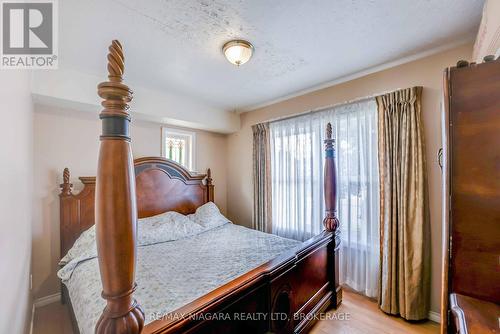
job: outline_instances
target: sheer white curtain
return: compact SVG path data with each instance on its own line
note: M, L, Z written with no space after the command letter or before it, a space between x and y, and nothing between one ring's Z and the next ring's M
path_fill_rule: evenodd
M321 232L324 213L323 186L323 170L324 156L323 141L327 122L332 122L336 144L336 158L338 190L338 214L341 225L342 241L340 252L340 282L370 297L375 297L378 292L379 250L379 197L378 180L376 103L373 98L336 107L329 110L307 114L293 118L272 122L270 128L272 193L272 232L278 235L299 240L305 240Z
M317 118L307 115L271 123L270 127L272 202L272 232L278 235L299 240L305 240L320 233L323 213L319 208L323 206L322 199L322 158L320 132L316 129L321 125Z

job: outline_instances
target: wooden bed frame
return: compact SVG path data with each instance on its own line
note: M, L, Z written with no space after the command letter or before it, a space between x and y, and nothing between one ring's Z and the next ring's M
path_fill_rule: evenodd
M96 333L241 333L306 333L321 313L331 306L336 307L341 303L342 295L338 279L339 222L336 216L336 187L334 157L334 144L330 123L327 128L325 168L325 231L295 248L227 283L162 318L144 326L144 314L138 302L134 299L136 258L136 230L137 218L147 217L168 211L175 211L185 214L193 213L197 207L213 200L214 192L210 170L206 174L194 175L176 163L163 158L143 158L133 161L130 147L128 102L132 100L132 92L122 81L124 62L122 47L118 41L113 41L109 48L108 61L109 81L99 84L98 93L104 100L101 114L102 132L97 173L97 177L80 177L85 188L77 194L73 194L69 171L65 168L60 197L61 223L61 257L67 252L81 233L95 223L97 237L98 257L103 288L102 297L108 302L96 326ZM72 304L65 292L62 299Z

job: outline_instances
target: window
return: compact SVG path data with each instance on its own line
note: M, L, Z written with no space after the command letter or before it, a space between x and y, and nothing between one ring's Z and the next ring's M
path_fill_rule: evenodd
M272 208L271 232L281 236L301 240L305 240L321 232L324 213L323 175L324 149L323 140L327 122L331 122L336 143L335 159L337 174L337 207L342 241L340 251L340 282L370 297L377 296L379 257L379 213L377 135L377 106L373 98L367 100L334 107L332 109L270 123L270 145Z
M189 170L193 170L195 168L194 157L194 147L196 134L194 132L164 127L162 129L162 155L166 158L175 161Z

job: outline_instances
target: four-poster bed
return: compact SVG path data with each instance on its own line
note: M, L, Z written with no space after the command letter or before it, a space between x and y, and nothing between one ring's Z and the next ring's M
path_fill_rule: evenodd
M97 177L80 178L85 188L77 194L73 194L68 170L65 169L60 200L61 208L61 256L69 251L79 236L95 224L95 229L102 296L106 301L106 306L95 326L95 333L227 333L231 332L254 333L306 333L316 319L315 315L340 304L342 296L338 280L338 250L340 242L335 206L336 200L336 187L334 157L334 142L329 124L325 144L325 198L326 216L323 222L325 229L321 234L302 243L228 224L198 235L171 242L138 248L137 228L141 229L142 220L170 211L187 215L196 213L197 209L214 200L214 188L210 173L193 175L178 164L162 158L143 158L133 161L130 147L128 102L132 100L132 92L122 81L124 66L122 47L117 40L109 47L108 62L109 81L99 84L98 90L104 109L101 113L102 131ZM143 280L146 265L138 260L147 249L194 243L200 248L207 249L225 233L231 248L219 262L222 272L225 264L238 260L232 253L243 255L250 264L226 281L171 309L159 319L152 319L145 325L149 314L159 310L149 309L143 310L141 305L151 305L150 301L134 297L148 295L160 296L166 291L152 293L147 285L136 285L136 276ZM76 270L68 275L63 288L63 299L72 306L74 293L68 292L66 285L79 276ZM180 268L166 268L161 255L157 260L158 270L170 275ZM87 271L91 270L91 260L79 265ZM200 277L191 277L191 281L203 281L203 271L200 266ZM203 245L204 236L209 234L212 239ZM260 259L259 265L251 266L252 259ZM168 256L175 258L176 254L170 252ZM201 265L210 266L207 261Z

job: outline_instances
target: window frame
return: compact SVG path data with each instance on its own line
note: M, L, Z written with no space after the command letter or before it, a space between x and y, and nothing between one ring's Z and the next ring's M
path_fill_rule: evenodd
M196 132L192 131L175 128L170 127L166 126L161 126L161 156L168 159L166 150L167 148L166 143L166 139L170 136L175 137L175 136L188 138L187 143L188 149L186 149L186 165L181 165L190 171L196 171Z

